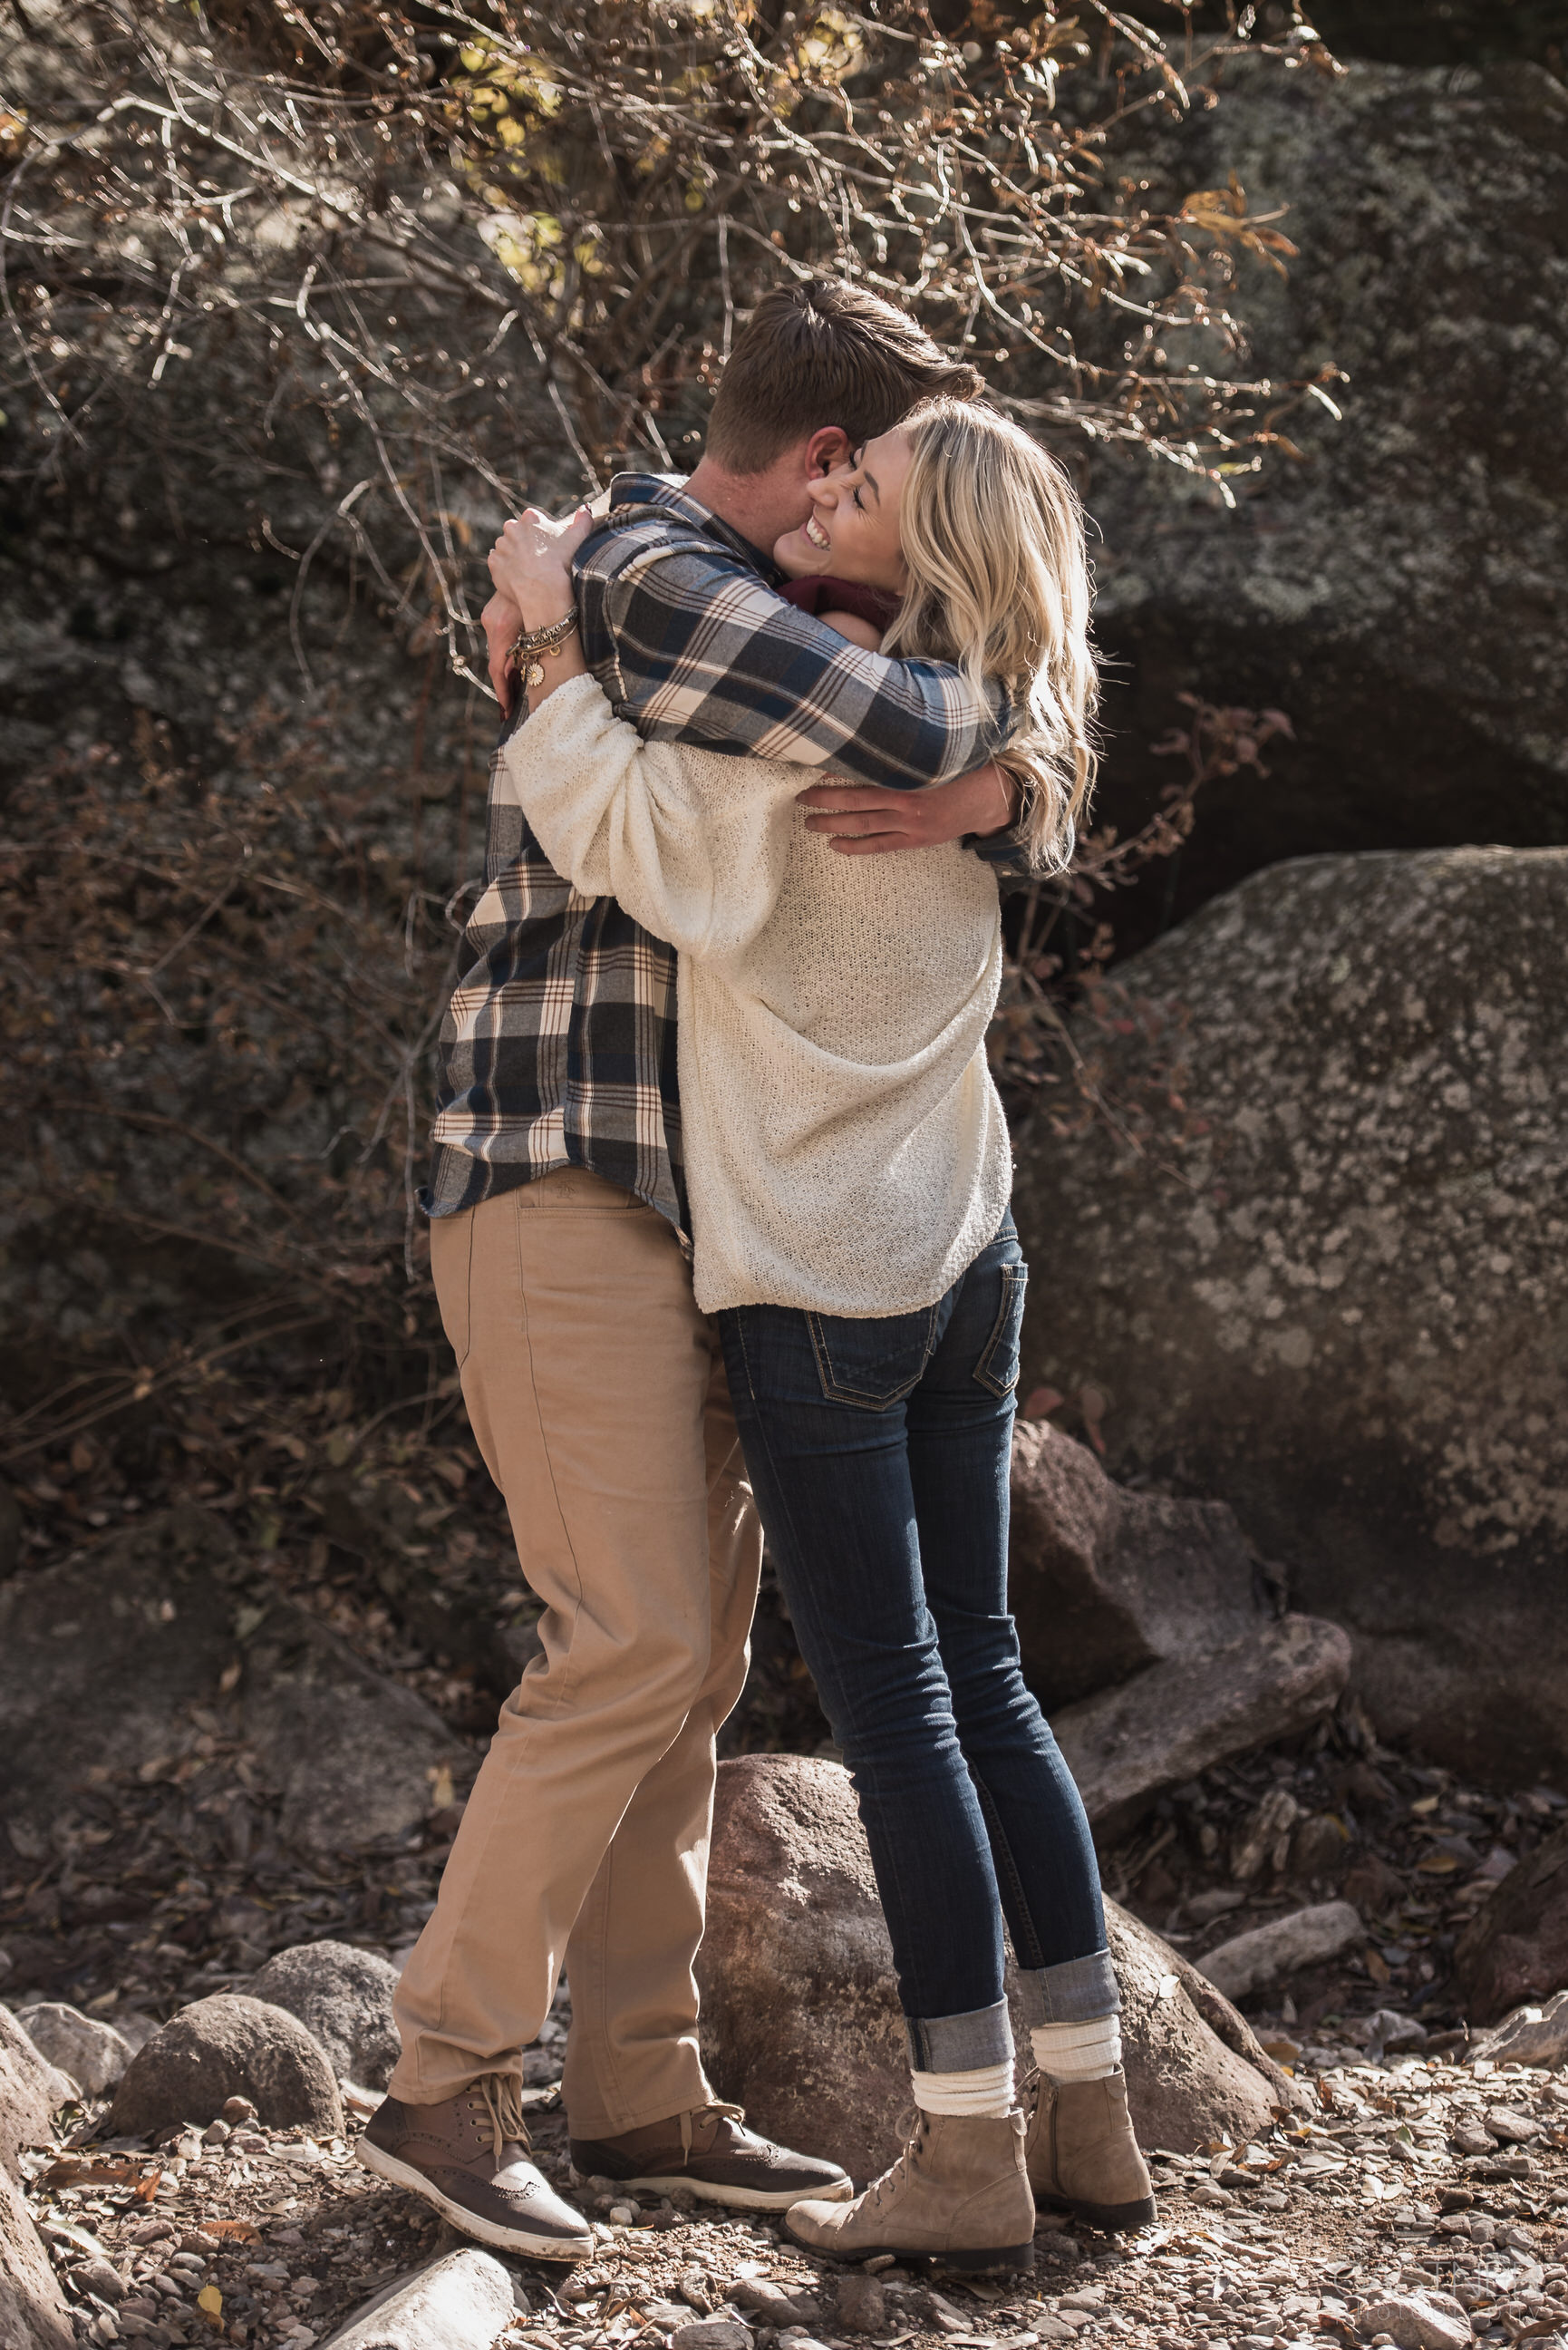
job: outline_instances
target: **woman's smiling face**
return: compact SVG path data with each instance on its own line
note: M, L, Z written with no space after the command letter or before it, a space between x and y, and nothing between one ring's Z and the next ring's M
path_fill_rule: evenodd
M901 496L911 457L908 438L897 428L855 450L846 464L809 484L812 508L805 523L779 538L773 552L781 570L791 578L827 576L901 593L907 580L898 529Z

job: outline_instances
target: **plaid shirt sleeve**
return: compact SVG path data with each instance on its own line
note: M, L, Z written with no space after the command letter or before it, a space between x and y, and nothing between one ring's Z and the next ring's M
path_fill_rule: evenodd
M981 699L955 667L929 661L896 661L851 644L821 620L780 598L740 556L689 529L674 536L665 513L589 539L577 560L576 581L586 657L618 710L648 739L695 743L718 752L794 762L876 785L915 790L963 775L987 760L1006 736L1006 699L998 686Z

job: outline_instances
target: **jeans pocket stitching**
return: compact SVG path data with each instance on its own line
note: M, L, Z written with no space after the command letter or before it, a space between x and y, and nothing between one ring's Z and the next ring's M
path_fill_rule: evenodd
M936 1307L925 1308L928 1325L919 1365L913 1378L891 1394L877 1396L852 1388L836 1374L820 1326L821 1316L808 1310L804 1314L825 1399L829 1401L872 1411L887 1410L909 1397L923 1377L935 1346Z
M1020 1263L1006 1263L998 1268L1002 1279L1002 1295L995 1322L973 1373L973 1379L1000 1399L1016 1390L1020 1366L1015 1362L1012 1377L1004 1382L995 1379L989 1367L1013 1313L1016 1298L1020 1326L1022 1319L1022 1302L1026 1288L1027 1266Z

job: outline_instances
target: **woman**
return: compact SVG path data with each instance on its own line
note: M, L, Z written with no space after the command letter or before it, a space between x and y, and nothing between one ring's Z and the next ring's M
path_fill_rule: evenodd
M928 2253L965 2267L1029 2264L1036 2194L1107 2227L1142 2224L1154 2211L1128 2120L1097 1870L1083 1806L1023 1674L1006 1598L1008 1471L1025 1273L1011 1218L1009 1140L983 1053L1002 963L994 879L960 847L868 863L836 856L797 812L798 768L645 742L614 715L571 639L569 556L586 524L551 542L535 522L507 527L490 564L542 654L526 670L535 713L510 740L504 771L552 862L583 892L610 895L679 950L680 1095L700 1306L717 1315L747 1464L796 1632L855 1783L893 1945L920 2126L898 2163L850 2205L797 2204L787 2223L800 2242L843 2258ZM1002 681L1022 721L1004 755L1026 786L1027 829L1042 864L1064 858L1092 774L1088 581L1077 505L1059 468L1004 419L966 403L931 403L815 487L813 515L774 552L843 633ZM1002 1984L1004 1918L1021 1966L1041 2081L1028 2117L1015 2109L1012 2037Z

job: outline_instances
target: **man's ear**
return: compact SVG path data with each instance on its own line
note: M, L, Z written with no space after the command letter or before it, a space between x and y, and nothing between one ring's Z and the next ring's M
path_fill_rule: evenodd
M842 427L822 427L811 436L805 445L805 472L809 477L818 478L828 473L847 462L852 452L852 443Z

